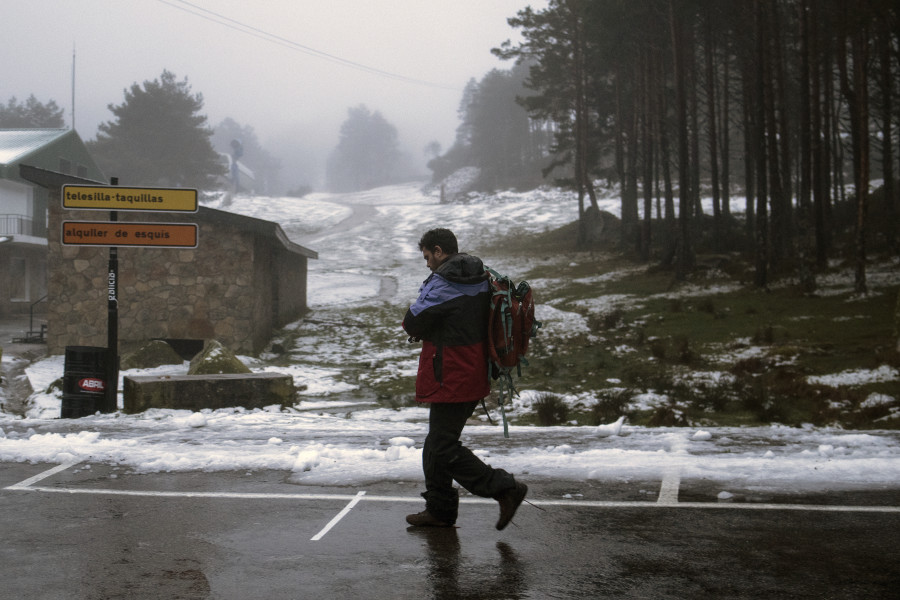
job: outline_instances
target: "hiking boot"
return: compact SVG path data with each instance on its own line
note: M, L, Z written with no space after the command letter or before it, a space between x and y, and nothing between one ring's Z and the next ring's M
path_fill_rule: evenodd
M452 527L453 524L435 518L427 509L416 514L407 515L406 520L409 525L420 527Z
M500 510L500 516L496 526L496 530L502 530L509 524L526 495L528 490L527 485L517 482L515 486L507 490L494 498L499 502Z

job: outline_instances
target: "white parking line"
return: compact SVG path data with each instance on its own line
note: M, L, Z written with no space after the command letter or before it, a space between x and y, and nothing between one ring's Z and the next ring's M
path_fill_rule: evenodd
M337 515L317 534L311 538L311 541L318 541L322 539L343 517L347 515L352 508L360 501L365 494L365 491L359 491L352 501Z
M27 489L35 483L68 469L76 465L82 461L76 461L74 462L70 462L59 465L16 484L15 484L4 489L15 490Z
M316 494L249 492L193 492L57 487L34 486L33 484L78 464L74 462L57 466L16 484L3 488L12 491L82 495L103 495L145 497L232 499L283 500L310 500L349 501L349 505L332 521L336 523L361 501L400 503L418 503L422 501L420 496L366 495L365 491L354 494ZM617 508L696 509L705 510L753 510L831 512L900 513L900 506L869 506L790 504L726 502L661 502L669 494L661 489L658 501L602 501L580 500L554 500L546 499L534 500L534 506L541 508L547 507L612 509ZM475 497L460 498L460 504L495 504L495 500ZM671 478L667 490L678 489ZM334 525L330 523L320 534L324 535Z
M659 504L671 505L678 503L678 497L681 474L681 469L676 467L668 470L664 473L657 502Z

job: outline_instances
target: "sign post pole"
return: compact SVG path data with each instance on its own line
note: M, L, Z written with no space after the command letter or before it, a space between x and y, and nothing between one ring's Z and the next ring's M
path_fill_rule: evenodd
M118 346L118 246L110 246L109 251L108 278L108 333L107 356L107 383L105 401L105 412L110 413L117 411L118 377L119 367ZM118 221L117 211L113 210L110 214L110 222L114 223ZM118 186L118 178L114 177L110 180L111 186Z

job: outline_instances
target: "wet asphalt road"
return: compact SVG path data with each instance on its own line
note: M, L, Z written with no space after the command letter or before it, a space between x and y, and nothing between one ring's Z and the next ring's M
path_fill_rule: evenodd
M868 598L900 598L900 503L896 490L862 490L835 495L747 497L741 504L724 505L700 482L682 481L677 505L657 503L660 482L534 482L529 498L539 507L524 505L506 531L495 531L496 503L464 497L457 529L407 529L403 516L422 509L417 482L376 484L363 489L304 487L287 483L283 472L128 475L101 465L67 467L19 489L10 488L55 466L5 463L0 464L0 570L3 598L46 599L163 598L167 599L480 598Z

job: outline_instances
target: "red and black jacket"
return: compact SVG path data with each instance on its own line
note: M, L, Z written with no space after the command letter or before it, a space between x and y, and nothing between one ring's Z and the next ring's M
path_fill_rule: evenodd
M490 392L487 353L487 324L490 295L487 276L481 259L460 252L450 257L423 283L417 300L408 310L403 321L403 329L412 337L423 341L416 382L416 400L420 402L465 402L484 399Z

